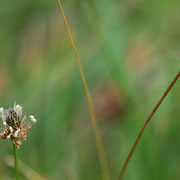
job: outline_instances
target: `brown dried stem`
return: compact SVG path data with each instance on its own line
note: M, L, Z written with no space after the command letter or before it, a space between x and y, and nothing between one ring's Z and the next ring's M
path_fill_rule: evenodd
M88 87L84 73L82 67L77 49L72 37L72 36L68 23L63 10L60 0L58 0L59 5L61 12L63 16L64 21L69 35L72 45L76 58L82 81L84 88L88 105L90 114L91 116L91 120L95 137L96 144L99 157L100 164L103 178L103 180L109 180L110 178L108 165L105 154L102 141L100 134L100 132L96 117L95 110L93 103Z
M157 104L145 122L138 135L128 155L125 161L121 171L120 173L119 180L122 180L124 174L130 159L140 139L146 127L153 116L155 112L156 112L159 107L170 91L174 85L177 81L180 75L180 70L178 73L167 89L161 98L158 102Z

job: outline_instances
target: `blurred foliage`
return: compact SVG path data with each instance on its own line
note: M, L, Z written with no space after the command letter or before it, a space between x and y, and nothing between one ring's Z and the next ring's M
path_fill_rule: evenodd
M38 119L38 123L29 131L27 140L19 151L19 159L26 165L48 179L75 180L101 180L101 174L86 100L75 58L63 20L56 1L37 1L33 0L29 1L19 0L20 1L0 0L0 20L1 24L0 33L0 106L7 107L16 101L24 107L24 111L28 116L30 111ZM111 179L117 179L124 161L143 123L155 104L179 70L180 30L179 15L180 9L179 0L170 1L144 0L101 0L97 1L93 0L85 1L76 0L62 2L73 35L77 45L90 90L93 96L105 149L111 173ZM145 179L150 180L160 179L167 180L178 180L180 175L179 170L180 163L179 127L180 86L179 81L158 111L143 136L128 167L124 179L135 180ZM6 164L5 157L13 152L10 142L1 140L0 145L0 179L13 179L13 171Z

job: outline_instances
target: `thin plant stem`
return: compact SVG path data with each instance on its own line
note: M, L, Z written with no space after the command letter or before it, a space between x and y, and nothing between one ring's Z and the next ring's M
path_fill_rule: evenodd
M26 178L24 179L35 180L48 180L45 177L34 170L26 164L20 160L18 158L18 163L19 173L20 173ZM8 167L14 168L13 157L14 159L14 157L10 155L6 155L4 159L5 163Z
M103 179L104 180L109 180L110 178L109 170L108 165L105 154L102 141L100 134L100 132L96 117L95 110L93 103L88 87L84 73L82 67L77 49L73 39L72 36L68 23L63 10L60 0L58 0L59 6L67 29L72 45L76 58L77 63L80 73L80 74L85 92L88 105L91 118L91 120L93 128L96 144L99 158L101 168Z
M13 142L13 146L14 158L14 164L15 174L16 180L19 180L18 165L18 163L17 150L15 145Z
M119 180L122 180L124 174L128 164L137 145L146 127L153 116L157 110L168 94L174 85L177 81L180 76L180 71L179 71L172 82L171 83L163 95L160 99L157 104L154 108L152 112L151 112L149 116L145 122L138 135L128 155L123 165L122 169L120 173Z

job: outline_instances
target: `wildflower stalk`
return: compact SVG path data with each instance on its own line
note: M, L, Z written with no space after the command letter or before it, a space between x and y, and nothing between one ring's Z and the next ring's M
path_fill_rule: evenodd
M3 139L8 139L13 143L14 161L14 165L16 180L19 180L18 168L18 164L17 149L19 149L22 143L19 139L21 138L25 140L26 140L26 134L27 130L31 129L31 127L35 124L37 120L35 119L33 115L30 115L29 118L26 118L26 116L22 117L23 108L19 105L15 105L17 104L15 102L13 108L5 109L2 106L0 109L0 117L2 121L2 130L0 134L0 138Z
M88 87L84 73L82 67L77 49L72 37L72 36L68 23L63 10L60 0L58 0L59 6L67 29L72 45L76 58L78 67L80 72L80 74L84 88L88 105L90 114L91 116L91 120L93 128L96 144L99 157L100 164L103 178L103 180L109 180L110 178L108 165L105 154L102 141L100 134L100 132L96 117L95 110L93 103Z
M14 164L15 174L16 180L19 180L18 165L18 159L17 150L15 145L13 142L13 146L14 158Z
M155 106L153 110L150 114L146 121L145 122L138 135L128 155L123 165L122 169L120 173L119 180L122 180L124 174L126 169L127 169L127 166L129 162L136 147L145 129L149 122L150 121L157 110L168 94L172 88L179 78L180 76L180 71L179 71L172 82L171 83L161 98L158 102L156 106Z

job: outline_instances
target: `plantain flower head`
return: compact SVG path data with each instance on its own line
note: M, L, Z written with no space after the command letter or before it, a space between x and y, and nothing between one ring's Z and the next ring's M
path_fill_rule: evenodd
M26 131L30 129L36 122L37 121L34 117L33 115L30 115L28 119L25 115L23 118L22 113L23 109L20 105L16 105L16 103L15 102L13 108L10 107L9 109L0 108L0 117L2 120L2 126L0 135L1 139L10 139L16 146L19 150L19 148L22 143L19 139L21 138L24 140L26 140Z

